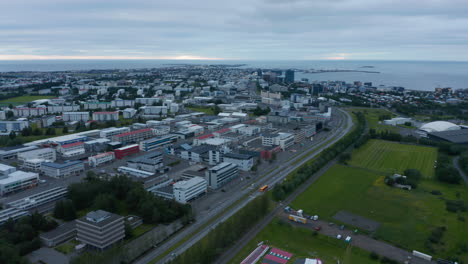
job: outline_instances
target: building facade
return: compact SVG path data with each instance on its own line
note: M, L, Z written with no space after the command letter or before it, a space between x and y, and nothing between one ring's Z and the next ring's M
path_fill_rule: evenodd
M232 180L238 176L238 169L237 165L233 164L234 163L223 162L211 168L206 171L205 177L209 186L213 189L217 189Z
M173 135L162 135L164 136L160 136L148 139L140 142L140 150L143 151L151 151L163 146L170 144L176 141L177 140L177 136Z
M41 159L51 161L55 161L56 159L56 150L52 148L40 148L42 149L38 149L20 153L18 153L18 160L23 163L27 160L34 159Z
M112 139L113 141L122 143L124 145L131 143L137 143L144 140L151 138L153 136L153 132L151 128L143 128L145 129L141 129L124 133L113 136Z
M245 154L228 153L223 156L223 161L226 162L232 163L237 165L240 170L246 171L250 171L254 164L253 156Z
M118 159L122 159L123 157L131 155L139 152L140 150L140 148L138 144L132 144L134 145L130 145L116 149L114 150L115 156Z
M93 120L100 121L117 121L119 120L119 116L118 112L94 112L93 115Z
M20 171L16 171L11 173L6 177L0 179L0 196L6 195L27 189L37 186L39 179L38 173Z
M62 116L62 119L64 122L79 121L87 122L90 119L89 112L64 112Z
M104 152L106 153L101 153L94 156L89 157L88 160L89 166L94 167L96 167L102 164L110 162L114 160L115 159L115 155L114 152Z
M41 166L41 170L44 175L47 175L51 177L58 178L64 178L75 175L78 175L84 171L84 165L82 161L76 160L78 161L67 161L63 163L42 162Z
M121 216L101 210L97 210L89 213L85 216L76 220L77 240L95 249L102 250L108 248L115 243L122 240L125 236L124 218Z
M208 185L206 180L201 177L194 177L191 179L177 182L173 185L174 197L176 201L184 204L193 199L207 192Z

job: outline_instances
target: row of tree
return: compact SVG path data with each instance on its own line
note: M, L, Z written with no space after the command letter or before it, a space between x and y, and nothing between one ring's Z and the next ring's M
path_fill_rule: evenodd
M271 201L268 195L262 195L249 203L243 208L224 222L220 224L204 238L195 244L183 253L170 262L171 264L204 263L213 263L224 251L230 247L269 212L270 205Z
M351 132L328 148L321 152L321 154L314 160L301 166L296 173L295 173L289 178L281 183L276 185L273 190L273 198L277 201L283 200L299 186L315 173L328 163L330 161L339 155L353 144L358 147L365 143L368 139L368 137L361 137L366 127L366 121L364 115L360 112L352 113L356 115L358 121L356 127Z
M57 223L52 220L48 220L39 213L36 212L31 215L23 217L16 221L10 219L0 226L0 263L28 263L25 259L21 257L41 247L41 243L38 236L40 231L49 231L57 227Z
M191 221L192 217L192 213L190 205L183 205L171 200L166 200L156 196L146 191L141 184L133 181L129 178L125 176L118 176L114 177L109 180L104 180L90 175L82 182L73 184L68 187L68 199L57 203L53 213L57 218L67 220L74 220L77 216L77 211L87 209L100 209L119 214L123 211L140 216L145 223L155 224L162 223L169 223L177 219L182 218L186 221Z

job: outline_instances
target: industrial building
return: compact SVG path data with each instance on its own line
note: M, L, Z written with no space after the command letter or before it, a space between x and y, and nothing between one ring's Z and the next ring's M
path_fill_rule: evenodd
M85 216L76 220L77 240L91 247L99 250L103 250L109 247L115 243L122 240L125 236L124 217L108 212L100 210L90 212Z
M398 125L402 125L408 122L412 122L412 119L410 118L397 117L387 120L385 120L382 122L386 125L390 125L394 126Z
M61 153L63 157L70 158L70 157L79 156L85 154L84 142L76 142L74 143L73 143L62 145L57 148L60 153Z
M146 171L128 167L124 166L120 166L117 170L118 170L118 172L126 174L132 176L140 178L146 178L150 177L154 175L155 174L147 171Z
M240 170L246 171L250 171L254 164L253 157L250 155L244 154L230 153L226 153L228 154L224 154L223 159L224 162L227 162L232 163L237 165Z
M75 175L78 175L84 171L84 165L82 161L78 160L76 161L65 161L64 163L60 163L44 162L41 165L41 170L44 175L47 175L51 177L58 178L63 178Z
M131 159L127 161L127 166L135 169L142 170L154 173L164 166L163 161L163 157L162 152L156 151L155 151L142 156Z
M139 152L140 150L140 148L138 144L132 144L134 145L129 145L124 147L118 148L114 150L115 156L118 159L122 159L123 157L131 155Z
M468 145L468 129L461 129L457 130L451 130L447 131L435 132L427 133L427 137L430 139L437 141L450 142L450 143Z
M207 170L205 176L209 186L213 189L217 189L232 180L238 176L238 168L236 164L225 162L223 162Z
M41 159L51 161L55 161L56 159L56 150L52 148L40 148L42 149L37 149L20 153L19 152L17 157L19 161L24 163L26 160L35 159Z
M15 171L8 174L8 176L0 178L0 196L2 196L37 186L39 179L38 173L19 171Z
M173 191L175 200L179 202L184 204L193 199L205 193L206 193L208 185L206 180L201 177L193 177L192 179L176 182L173 186Z
M113 127L109 127L111 128L106 128L101 130L99 135L100 135L101 138L111 139L113 136L124 133L129 132L130 132L130 129L127 127L117 127L119 128Z

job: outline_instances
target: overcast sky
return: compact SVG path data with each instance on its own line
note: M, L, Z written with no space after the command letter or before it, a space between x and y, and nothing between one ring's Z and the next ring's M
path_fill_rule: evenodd
M186 58L219 59L280 60L352 59L361 60L447 60L468 61L468 0L230 0L23 0L0 0L0 60L12 59L127 58Z

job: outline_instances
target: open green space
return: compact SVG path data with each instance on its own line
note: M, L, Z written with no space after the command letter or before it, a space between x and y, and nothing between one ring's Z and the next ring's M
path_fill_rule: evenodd
M79 244L79 243L77 240L73 239L56 246L54 249L66 255L71 253L75 250L75 246Z
M26 95L28 96L23 96L15 97L3 100L0 101L0 104L21 104L30 102L35 100L44 99L48 99L55 98L55 96L50 96L36 95L38 96Z
M390 132L398 132L398 128L394 126L382 124L379 123L381 122L379 119L380 116L386 115L392 118L397 116L395 114L387 110L378 108L349 108L350 112L362 112L364 115L368 123L369 129L374 129L378 132L384 131L387 130Z
M446 200L462 200L468 205L468 191L463 185L450 185L441 183L434 180L423 179L417 188L410 191L389 187L384 182L384 175L364 168L358 168L341 165L335 165L292 203L293 208L302 209L309 214L318 214L322 219L333 220L332 217L341 209L379 222L381 225L373 236L378 239L382 239L403 248L410 250L414 249L444 258L458 255L464 262L468 261L468 251L466 251L468 230L468 212L453 213L446 210ZM434 229L442 226L447 228L442 237L441 242L437 244L430 244L435 250L431 252L425 244ZM442 195L435 195L430 192L438 190Z
M186 107L186 108L191 110L195 112L202 112L208 115L213 115L215 114L213 108L211 107L194 107L190 106L192 107Z
M318 234L314 235L312 230L298 227L294 227L276 218L242 249L229 263L238 264L255 249L258 243L262 241L269 246L278 248L289 252L293 254L293 258L287 263L292 263L299 258L319 258L326 263L337 263L354 264L377 264L378 262L369 258L369 252L348 245L344 241Z
M409 145L380 140L369 140L364 146L353 152L351 161L348 163L351 165L378 171L389 174L394 173L402 174L407 169L416 169L420 171L425 178L434 178L434 167L437 156L437 149L432 147Z

